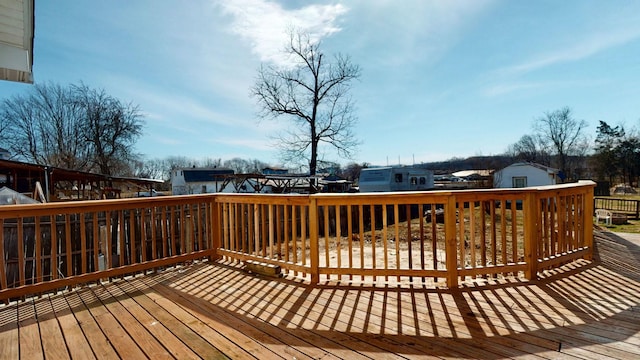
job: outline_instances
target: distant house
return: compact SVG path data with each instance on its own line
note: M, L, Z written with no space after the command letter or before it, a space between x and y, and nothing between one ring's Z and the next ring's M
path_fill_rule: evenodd
M262 170L262 174L265 175L284 175L288 174L288 169L282 168L272 167L268 167L263 169Z
M234 190L224 190L228 187L231 188L228 178L234 174L234 170L226 168L182 168L171 171L172 195L202 194L206 193L227 192L231 192Z
M409 191L428 190L434 188L434 178L433 171L422 168L409 166L396 166L394 167L379 167L365 168L361 170L358 183L360 192L379 192L402 191Z
M494 173L494 188L519 188L536 186L553 185L557 183L559 179L558 174L559 170L536 163L515 163L504 168Z

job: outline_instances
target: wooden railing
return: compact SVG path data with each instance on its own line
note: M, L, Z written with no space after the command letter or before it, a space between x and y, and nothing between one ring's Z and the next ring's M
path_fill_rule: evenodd
M0 206L0 293L0 299L4 300L66 287L81 283L128 274L211 256L215 252L212 243L214 227L212 221L215 209L212 196L191 196L187 197L163 197L142 199L86 201L29 205Z
M219 231L220 245L217 253L232 261L253 260L280 267L295 276L308 277L312 284L322 281L364 281L427 282L430 278L445 279L448 286L456 286L461 278L472 277L503 276L522 272L527 279L534 278L538 271L583 257L590 258L592 250L593 181L584 181L574 184L522 189L484 190L353 194L285 195L253 195L235 194L221 195L216 198L221 227Z
M6 206L0 209L0 300L19 297L204 258L237 262L254 261L280 267L285 273L306 279L315 284L323 281L417 283L424 284L444 280L447 286L457 286L460 280L467 278L508 276L521 273L528 279L533 279L538 271L583 257L590 258L592 251L593 182L586 182L538 188L390 193L294 195L220 194Z

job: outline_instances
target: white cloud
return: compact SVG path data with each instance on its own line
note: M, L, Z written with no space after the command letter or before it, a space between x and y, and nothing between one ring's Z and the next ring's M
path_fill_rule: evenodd
M352 47L358 46L375 53L379 57L371 60L389 68L412 64L436 63L441 60L450 48L456 45L468 29L473 27L475 21L493 5L494 1L490 0L466 1L374 1L363 0L353 6L353 18L348 20L352 23Z
M482 94L487 97L493 97L505 95L514 92L525 90L540 88L545 86L548 84L540 83L502 83L500 84L492 85L482 90Z
M557 64L578 61L590 57L608 49L627 44L640 38L640 28L636 27L625 27L606 32L599 32L588 34L588 36L579 40L571 46L569 46L542 54L530 60L517 65L506 68L500 71L505 74L521 74L526 73Z
M308 5L298 9L291 10L283 8L280 4L264 0L240 0L236 1L220 1L219 5L225 13L233 17L231 31L249 41L253 53L259 56L260 60L282 64L288 61L281 50L288 39L287 30L293 28L309 33L312 39L319 40L341 30L337 24L339 17L348 11L346 7L340 4L330 5Z

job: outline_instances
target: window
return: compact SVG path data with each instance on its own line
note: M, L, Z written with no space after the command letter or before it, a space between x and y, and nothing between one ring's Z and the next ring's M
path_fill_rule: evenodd
M403 182L403 178L402 174L395 174L395 182L397 183L401 183Z
M411 177L410 180L410 184L413 185L417 185L417 178L415 177Z
M207 187L206 185L202 185L201 193L203 194L207 193Z
M426 178L424 177L420 177L419 181L420 185L425 185L426 183Z
M516 188L520 188L527 187L527 177L512 177L512 187Z

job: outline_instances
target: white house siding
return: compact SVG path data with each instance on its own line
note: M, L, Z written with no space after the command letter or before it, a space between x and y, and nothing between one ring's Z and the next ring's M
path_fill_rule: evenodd
M557 170L552 168L537 164L525 163L516 163L497 171L494 175L494 186L497 188L510 188L514 187L514 178L522 178L526 179L526 187L552 185L557 183Z
M233 174L232 170L224 169L212 169L191 168L177 169L171 172L172 195L180 195L197 194L221 192L234 192L233 185L228 183L224 189L220 189L224 182L224 176ZM203 181L203 180L211 177L211 180Z

